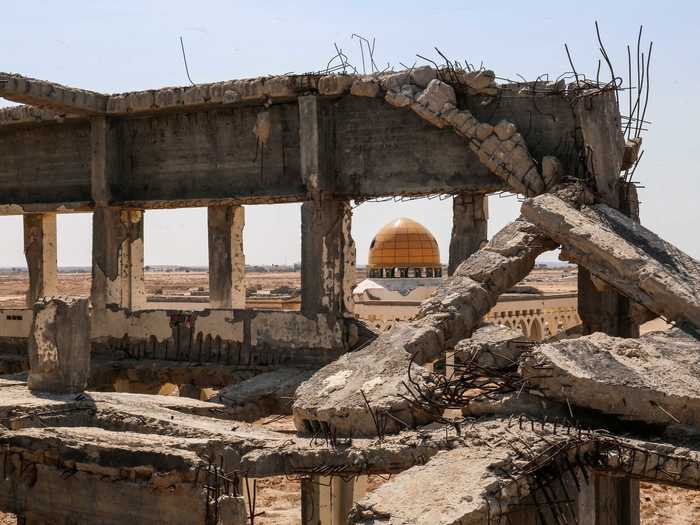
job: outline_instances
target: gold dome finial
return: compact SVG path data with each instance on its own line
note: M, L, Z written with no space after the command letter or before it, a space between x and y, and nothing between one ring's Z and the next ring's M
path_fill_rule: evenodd
M408 270L416 276L436 277L441 275L441 266L439 250L436 240L427 228L409 218L399 218L382 227L375 236L370 247L368 264L370 271L370 277L391 277L396 276L394 270L398 268L403 269L402 273L406 274ZM415 273L420 269L420 274Z

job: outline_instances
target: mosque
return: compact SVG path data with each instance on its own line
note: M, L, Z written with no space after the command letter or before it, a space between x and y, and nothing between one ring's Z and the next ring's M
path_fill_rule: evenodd
M442 268L438 244L429 230L422 225L408 218L399 218L381 228L372 241L369 250L367 279L359 283L353 292L355 302L370 301L374 300L419 302L431 295L442 280Z
M417 311L419 304L433 293L443 280L443 268L437 241L428 229L410 218L399 218L382 227L371 242L368 257L367 278L359 283L353 290L354 312L357 317L373 322L381 323L410 319ZM576 293L543 293L529 287L520 287L500 296L499 303L486 315L486 320L522 330L524 334L534 340L541 340L570 329L579 324Z

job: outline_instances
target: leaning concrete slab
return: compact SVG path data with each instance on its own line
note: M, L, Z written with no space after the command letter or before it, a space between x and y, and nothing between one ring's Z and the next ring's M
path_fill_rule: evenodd
M700 263L631 219L605 205L584 206L579 210L553 195L543 195L524 202L522 206L523 215L554 240L562 245L562 257L581 265L614 288L657 314L681 324L688 323L700 330Z
M469 335L482 318L496 303L500 295L523 279L531 271L538 256L545 252L556 248L556 244L541 234L539 230L526 220L519 218L506 226L493 237L485 246L459 265L453 276L438 289L433 296L421 304L417 318L422 323L440 327L445 333L446 340L455 343Z
M556 246L527 221L518 219L497 233L491 241L459 266L454 275L421 305L417 318L410 323L398 325L360 351L347 354L319 371L299 388L293 410L297 430L309 432L316 428L348 436L390 433L430 421L435 416L417 408L409 400L411 394L405 385L415 381L419 384L425 384L428 372L421 365L441 357L446 348L469 336L481 319L496 303L499 295L525 277L533 267L537 256ZM377 420L377 414L387 414L380 425ZM409 379L409 366L412 361L411 375Z
M90 359L90 328L89 303L87 299L65 298L48 298L35 303L34 315L28 349L30 368L28 383L29 388L33 390L63 393L74 393L84 391L89 377Z
M677 328L667 332L655 332L636 339L610 337L602 333L540 346L524 357L521 371L530 386L544 393L547 398L645 423L665 425L683 424L700 429L700 342Z
M295 427L300 431L312 435L323 435L335 433L342 436L375 436L384 432L391 433L431 421L431 415L415 409L409 399L410 394L405 385L409 382L408 373L411 356L420 351L420 337L410 325L403 323L396 326L389 332L380 336L364 349L344 355L334 362L321 369L297 389L293 410ZM423 366L415 365L411 369L411 380L423 385L429 374ZM427 339L435 352L440 342L427 331Z

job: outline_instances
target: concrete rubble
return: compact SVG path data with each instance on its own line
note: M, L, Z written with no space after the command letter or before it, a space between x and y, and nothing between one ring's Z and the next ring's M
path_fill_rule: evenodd
M291 414L291 407L297 387L312 375L314 371L292 368L280 368L273 371L260 374L236 384L230 385L217 392L209 401L226 405L229 409L229 413L236 419L243 421L253 421L274 414Z
M0 343L28 348L29 378L0 379L1 511L17 514L24 523L157 523L223 525L252 524L250 494L242 494L243 480L293 475L301 479L302 525L445 523L639 524L639 479L700 489L700 263L641 226L636 188L619 174L637 163L642 139L623 137L614 87L576 80L499 84L493 71L424 67L366 75L282 75L108 95L0 72L0 97L32 105L0 110L1 214L23 214L30 283L31 332L24 311L3 313L1 322L25 323L26 332L0 333ZM377 335L353 317L355 246L351 233L352 202L395 195L414 196L454 195L449 275L413 318ZM211 307L198 313L145 308L143 224L145 209L200 205L208 207ZM302 202L302 294L300 312L267 312L245 309L244 204ZM563 258L579 265L579 310L584 333L600 326L606 333L530 342L519 330L482 321L501 296L526 277L541 254L559 247ZM91 300L56 297L56 212L93 211L93 274ZM520 215L487 241L487 193L510 191L526 197ZM86 390L89 381L101 389L155 393L168 382L194 398L213 383L229 383L208 400ZM637 322L655 314L675 323L675 329L636 337ZM291 414L296 431L273 431L254 422L265 416ZM366 495L353 492L356 480L371 473L394 476ZM35 173L32 189L17 173ZM322 509L332 508L332 519L321 518Z
M415 408L408 398L409 394L404 384L408 382L408 364L422 365L438 358L450 346L470 335L481 319L495 304L499 295L517 283L529 273L537 256L556 245L539 235L529 222L518 220L505 227L487 244L458 267L454 275L421 305L417 319L408 326L400 324L359 351L347 354L319 371L298 389L293 409L296 428L301 431L327 426L341 436L376 435L381 431L389 433L430 421L432 416ZM421 366L412 366L412 381L423 381L428 371ZM376 414L389 414L378 426Z

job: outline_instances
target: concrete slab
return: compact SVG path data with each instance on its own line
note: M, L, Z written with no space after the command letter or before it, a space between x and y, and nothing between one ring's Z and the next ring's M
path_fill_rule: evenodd
M295 368L281 368L276 370L260 374L246 380L225 387L212 397L210 401L223 404L229 408L227 412L237 419L244 421L253 421L274 414L291 414L291 408L295 392L299 385L311 377L315 371Z
M585 206L579 210L555 196L547 194L524 202L522 206L522 214L555 241L562 245L562 257L582 266L617 290L655 313L678 323L687 323L700 331L700 263L625 215L605 205Z
M666 332L654 332L635 339L610 337L601 333L539 346L524 358L520 371L531 386L541 391L548 398L627 419L662 425L684 424L700 430L700 342L675 328Z

